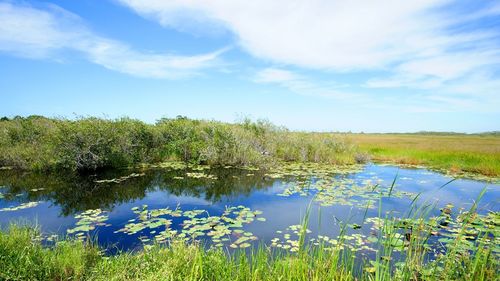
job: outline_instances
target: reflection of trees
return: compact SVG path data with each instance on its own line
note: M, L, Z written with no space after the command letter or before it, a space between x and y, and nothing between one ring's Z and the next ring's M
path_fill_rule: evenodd
M247 176L248 171L235 169L215 169L205 172L217 176L218 180L185 178L183 179L173 179L179 177L185 176L185 171L154 170L146 171L144 176L129 179L120 183L95 183L95 179L110 179L128 175L133 172L129 170L118 170L102 172L98 174L84 175L73 173L50 173L46 174L9 170L0 172L0 186L5 186L2 191L5 200L19 203L31 201L49 201L61 207L62 215L67 216L84 210L100 208L109 210L120 204L144 198L148 192L156 190L164 191L177 196L188 196L200 198L216 203L225 197L248 196L253 190L267 188L272 186L272 180L262 178L262 174L257 173L253 176ZM44 190L32 191L40 188Z
M173 179L174 176L184 176L183 172L178 173L177 175L164 173L160 173L156 185L160 190L164 190L176 196L188 196L201 198L214 203L219 201L224 197L248 196L254 190L264 189L271 186L273 182L266 179L264 181L262 173L257 173L253 176L246 176L249 172L245 170L235 169L215 169L204 172L216 176L217 180L196 179L185 177L182 179Z

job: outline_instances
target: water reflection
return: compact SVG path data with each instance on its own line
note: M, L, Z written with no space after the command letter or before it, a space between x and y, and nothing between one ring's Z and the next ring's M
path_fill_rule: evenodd
M264 177L262 171L249 176L247 170L233 169L213 169L208 172L216 176L217 180L198 179L185 177L186 171L153 170L141 171L144 175L139 177L135 177L119 183L95 183L101 179L117 178L128 175L135 171L127 170L120 170L108 171L96 174L58 173L50 173L46 174L8 170L0 172L0 186L3 186L3 206L7 201L11 204L34 201L49 201L60 208L62 216L69 216L86 210L99 208L111 210L118 205L145 198L149 192L162 191L177 197L193 197L202 199L212 204L240 196L248 196L254 191L269 188L275 180Z
M121 249L129 249L142 245L138 238L160 232L165 229L148 229L130 236L122 232L116 233L138 215L130 209L147 204L150 210L166 208L175 209L178 205L183 211L202 209L212 216L220 216L228 206L243 206L262 211L265 222L252 223L244 226L244 231L251 232L258 238L258 242L268 243L278 236L276 232L284 230L289 226L299 223L314 196L314 192L307 194L295 193L285 197L279 195L290 189L290 185L305 180L292 177L273 178L265 172L226 168L203 170L213 178L200 178L188 177L186 173L197 171L160 169L152 170L114 170L90 174L21 172L10 170L0 171L0 209L30 202L41 202L36 207L0 213L0 226L4 227L10 222L23 218L37 221L44 232L66 234L66 230L74 227L77 221L74 216L90 209L102 209L109 215L108 226L99 228L92 234L98 234L99 243L106 245L112 244ZM345 175L331 176L339 179L344 188L350 184L359 186L371 182L387 188L398 174L394 193L403 193L400 197L382 198L382 213L388 211L397 216L402 215L408 208L414 195L421 193L420 200L435 202L437 207L430 215L438 215L440 207L451 202L457 209L469 207L485 185L489 190L479 206L479 212L499 211L500 186L472 180L456 180L444 189L438 189L451 178L421 169L401 169L389 166L368 165L362 171ZM364 209L364 205L348 204L365 199L362 194L353 194L345 198L337 198L335 191L330 190L327 198L331 205L320 207L316 200L313 205L309 227L313 233L309 236L326 235L334 238L339 232L339 221L362 225L364 217L374 217L378 215L378 209ZM172 218L172 229L181 231L183 227L183 218ZM118 183L98 181L129 176L133 173L141 173L141 176L131 177ZM349 233L359 233L367 236L371 233L369 226L361 229L348 229ZM315 183L317 179L310 179L306 182Z

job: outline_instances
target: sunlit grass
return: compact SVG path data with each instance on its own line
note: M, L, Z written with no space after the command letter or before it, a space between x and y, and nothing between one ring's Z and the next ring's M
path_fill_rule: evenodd
M347 136L351 141L359 146L360 150L369 153L375 161L389 162L401 164L419 165L423 165L438 169L443 169L455 173L467 172L472 173L477 173L489 176L500 176L500 137L494 136L462 135L432 135L406 134L351 134Z

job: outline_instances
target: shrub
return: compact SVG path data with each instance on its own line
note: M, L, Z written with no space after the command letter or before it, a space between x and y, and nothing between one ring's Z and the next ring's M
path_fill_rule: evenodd
M20 117L0 121L0 165L26 169L35 169L40 170L51 169L92 170L109 167L123 167L143 163L151 163L169 160L180 160L190 163L205 163L213 165L233 165L237 166L254 165L264 167L271 165L277 161L306 161L335 163L354 163L353 147L329 134L291 132L284 128L277 127L265 120L250 121L246 119L236 125L214 121L193 120L182 117L171 119L162 119L153 125L129 118L122 118L113 120L90 117L75 120L53 119L37 116L31 116L26 118Z

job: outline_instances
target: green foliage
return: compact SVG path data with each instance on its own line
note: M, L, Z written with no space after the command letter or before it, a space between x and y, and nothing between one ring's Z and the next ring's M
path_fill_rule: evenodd
M124 167L142 163L156 163L168 160L180 160L188 163L199 164L267 167L279 160L292 161L340 163L354 163L354 148L343 141L328 134L319 134L293 133L262 120L255 121L245 120L237 124L232 124L213 121L193 120L180 116L173 119L162 119L153 125L127 118L113 120L90 117L75 120L53 119L37 116L31 116L26 118L20 117L0 121L0 166L10 166L15 168L44 170L51 169L92 170L109 167Z
M329 240L312 244L300 242L307 233L307 217L303 224L294 226L299 240L291 251L271 249L260 247L249 252L239 251L229 254L222 248L207 249L196 243L188 243L174 239L167 246L156 244L136 252L126 252L107 257L93 244L71 239L55 241L52 247L42 247L37 229L12 225L8 230L0 233L0 280L7 280L496 280L498 269L498 260L489 247L479 245L471 251L461 251L461 242L453 242L447 252L440 255L436 260L427 260L423 254L420 236L415 231L410 241L405 243L405 255L392 267L389 261L397 257L390 254L401 246L391 241L400 241L394 228L388 229L385 225L390 225L391 219L380 219L383 235L378 235L384 242L377 257L366 262L357 262L355 252L344 246L348 237L343 232L333 244Z
M0 233L0 280L80 280L87 275L87 270L93 267L98 260L102 258L98 249L79 241L59 241L54 248L45 248L41 246L39 233L35 228L19 227L12 225L7 233Z

